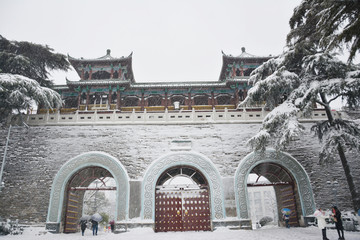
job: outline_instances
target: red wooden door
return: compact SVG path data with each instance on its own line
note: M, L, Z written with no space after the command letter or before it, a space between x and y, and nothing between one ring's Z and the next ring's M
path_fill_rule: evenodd
M68 197L66 211L65 223L64 232L67 233L73 233L77 232L78 220L79 219L78 214L79 196L76 194L69 191L68 193Z
M197 189L193 190L157 190L155 198L155 232L180 231L206 231L211 230L209 193L207 189Z
M299 226L296 204L295 197L292 185L287 185L285 186L281 186L280 190L281 194L281 200L282 208L287 208L291 210L291 212L289 222L290 226Z

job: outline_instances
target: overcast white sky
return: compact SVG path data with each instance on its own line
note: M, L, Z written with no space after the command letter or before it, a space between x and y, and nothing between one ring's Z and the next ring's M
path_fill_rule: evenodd
M221 49L227 54L238 56L241 52L241 47L245 47L248 53L261 56L276 55L281 53L285 44L286 36L290 29L288 23L294 8L302 1L298 0L156 0L134 0L130 1L106 0L0 0L0 34L9 40L24 41L48 45L58 52L78 58L97 58L106 54L106 49L111 49L111 55L115 57L128 56L133 50L133 69L136 82L163 81L189 81L200 80L213 81L218 80L222 64L222 58ZM65 84L65 75L71 80L80 80L74 70L64 74L53 74L56 84Z

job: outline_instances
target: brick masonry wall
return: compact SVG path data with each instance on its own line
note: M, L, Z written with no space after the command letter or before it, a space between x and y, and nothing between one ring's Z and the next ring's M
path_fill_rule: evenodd
M101 126L50 126L25 128L21 127L12 128L3 179L5 187L0 194L0 216L4 218L18 219L22 222L45 222L49 203L51 186L54 178L58 171L65 162L80 154L91 151L100 151L108 153L118 159L123 164L132 180L141 180L149 164L170 151L170 141L180 139L190 139L192 143L192 149L206 156L214 162L223 178L232 178L240 161L252 151L244 143L259 130L260 124L211 124L207 125L141 125ZM300 162L309 175L313 189L316 205L328 209L336 200L331 186L326 181L338 180L339 184L337 193L340 210L352 210L350 194L340 161L334 164L321 166L318 163L318 156L319 144L317 138L307 129L303 136L291 144L287 152ZM357 154L347 153L351 167L352 174L359 192L360 176L360 166ZM2 159L8 129L0 129L0 155Z

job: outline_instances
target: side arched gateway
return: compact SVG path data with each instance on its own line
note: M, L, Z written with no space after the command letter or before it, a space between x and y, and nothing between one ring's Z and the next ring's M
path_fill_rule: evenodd
M88 152L80 155L70 160L63 165L55 177L52 186L48 211L46 229L55 232L59 232L62 220L62 216L64 211L64 203L68 185L71 180L78 174L86 169L98 169L94 171L101 174L106 174L110 175L114 178L116 185L116 211L115 218L116 221L128 219L129 193L129 178L126 170L120 162L120 161L108 154L101 152Z
M299 162L288 154L281 152L277 152L274 150L268 150L262 153L253 152L246 156L240 163L235 174L235 196L237 208L237 214L240 219L249 219L249 203L247 191L247 182L249 174L253 172L264 173L268 171L263 168L272 169L284 173L288 173L288 179L293 179L293 182L296 186L297 197L300 205L298 209L300 209L299 215L306 216L313 214L315 207L312 190L309 178L306 172Z
M146 219L155 220L155 196L156 186L160 177L169 169L180 168L184 166L195 169L204 176L208 185L210 193L211 219L221 219L225 218L224 198L222 186L222 179L214 164L206 156L193 152L177 152L175 153L171 153L161 157L152 163L148 168L144 176L142 187L142 206L141 215L142 219Z

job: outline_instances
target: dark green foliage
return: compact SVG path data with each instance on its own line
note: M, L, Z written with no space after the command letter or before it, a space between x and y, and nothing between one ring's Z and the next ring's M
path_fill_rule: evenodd
M330 104L335 100L340 98L344 100L349 108L358 108L360 104L360 66L351 64L351 62L360 48L360 1L350 0L346 1L312 0L304 0L295 10L290 22L291 30L287 37L288 49L276 59L272 59L265 63L253 72L249 80L255 84L248 92L248 96L240 106L245 106L266 101L265 106L273 110L264 119L262 128L257 135L248 140L248 144L255 150L265 150L267 145L272 145L278 150L284 150L290 141L300 136L302 129L297 117L302 116L309 117L316 105L321 106L325 111L327 120L317 124L312 129L321 141L322 147L319 153L319 163L328 163L340 160L342 164L352 198L354 209L360 209L360 201L345 154L348 149L357 149L360 153L360 131L356 123L337 118L337 114L333 114ZM349 56L347 65L335 57L347 44L349 48Z
M341 49L344 45L349 47L349 63L353 60L360 48L360 17L360 0L304 0L294 11L293 15L289 21L291 30L287 38L288 43L297 45L297 46L309 44L328 51L340 48Z
M10 41L0 35L0 121L5 120L11 114L23 112L36 104L40 104L46 108L56 108L61 106L62 102L60 95L47 87L51 86L52 82L48 79L49 71L56 70L69 70L69 64L64 55L53 53L51 47L25 42Z
M69 70L69 63L66 59L66 55L55 53L53 53L53 49L48 46L25 42L10 41L0 35L0 73L18 74L35 80L41 84L39 85L48 87L52 85L51 81L48 81L49 71L56 70Z

